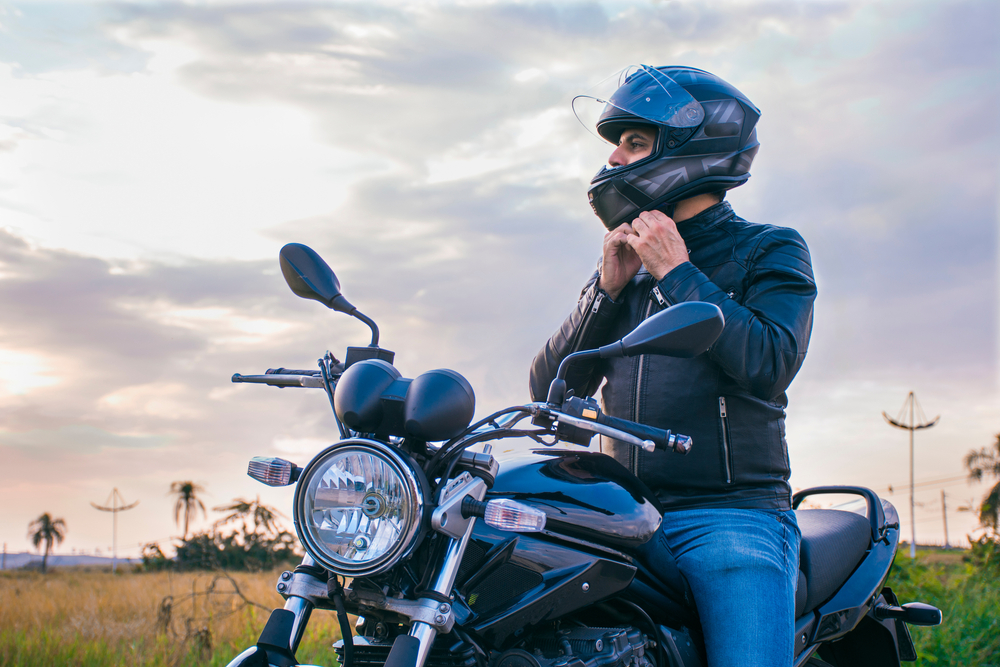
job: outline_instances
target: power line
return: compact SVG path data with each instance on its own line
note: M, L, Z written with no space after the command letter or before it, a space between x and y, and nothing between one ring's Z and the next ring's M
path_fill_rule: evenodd
M963 474L956 474L951 476L933 479L921 480L914 483L916 487L932 485L944 482L960 480L968 480L968 473ZM895 483L888 485L894 487L902 487L906 485L906 483Z
M928 487L941 488L945 488L954 486L958 486L962 484L962 480L957 480L949 482L938 481L915 485L915 488L922 489ZM889 488L888 495L895 495L903 491L903 489L896 488L890 484Z

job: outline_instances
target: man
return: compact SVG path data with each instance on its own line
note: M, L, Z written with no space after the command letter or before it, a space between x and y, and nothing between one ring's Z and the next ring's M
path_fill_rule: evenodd
M790 506L789 467L784 432L785 391L806 356L816 290L807 247L797 231L742 221L724 200L725 191L745 183L758 145L755 127L760 112L741 92L712 74L689 67L640 67L617 81L614 94L596 96L602 108L596 127L599 134L615 146L607 165L593 179L588 197L607 228L600 265L586 285L576 309L537 355L530 370L533 399L543 400L560 361L575 350L594 348L617 340L657 310L682 301L706 301L720 306L727 324L709 351L692 359L649 356L576 363L570 368L566 383L579 395L593 395L603 382L602 400L605 413L693 436L694 447L688 457L660 451L650 454L621 443L602 440L603 448L651 487L666 511L659 532L644 549L647 563L655 569L657 558L672 555L689 582L699 612L710 667L791 665L793 656L794 605L800 535Z

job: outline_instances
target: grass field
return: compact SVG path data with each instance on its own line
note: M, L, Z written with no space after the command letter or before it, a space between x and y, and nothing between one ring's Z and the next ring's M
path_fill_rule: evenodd
M911 633L918 655L915 667L1000 667L1000 570L995 563L976 562L969 552L918 551L915 561L898 553L887 583L902 602L919 601L934 605L943 611L943 624L937 627L911 627Z
M100 666L117 665L141 667L224 666L243 649L255 643L271 609L284 603L274 589L278 572L251 574L131 572L112 575L108 570L54 569L46 575L27 571L0 572L0 667ZM920 657L914 667L1000 667L1000 570L970 563L969 552L920 552L915 562L900 553L888 582L902 601L924 601L943 610L946 623L938 628L912 628L912 634ZM341 637L334 613L315 612L297 655L300 662L336 667L338 663L330 645Z
M3 667L102 666L117 665L141 667L224 666L242 650L254 644L272 609L284 603L274 589L279 572L218 574L214 573L121 572L113 576L108 570L60 568L43 575L37 572L7 571L0 574L0 663ZM331 644L341 636L334 614L315 612L298 653L299 662L335 666L337 662Z

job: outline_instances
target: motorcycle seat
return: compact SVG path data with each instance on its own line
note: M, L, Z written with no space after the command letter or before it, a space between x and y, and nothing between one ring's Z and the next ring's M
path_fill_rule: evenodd
M795 510L796 519L802 535L795 612L796 618L815 609L832 597L847 580L867 553L871 542L871 528L867 517L848 511L821 509ZM630 587L630 593L675 617L689 617L696 614L690 586L672 558L660 552L656 562L650 562L640 548L636 564L640 573Z
M871 528L867 517L848 511L823 509L794 510L802 536L800 551L800 572L798 588L796 592L796 618L811 611L833 596L850 576L866 554L871 544Z

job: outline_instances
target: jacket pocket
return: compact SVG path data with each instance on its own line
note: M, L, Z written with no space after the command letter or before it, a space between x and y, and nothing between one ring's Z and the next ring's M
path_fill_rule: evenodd
M726 484L732 484L734 480L731 434L729 421L725 397L719 396L719 414L723 464L725 469L725 478Z

